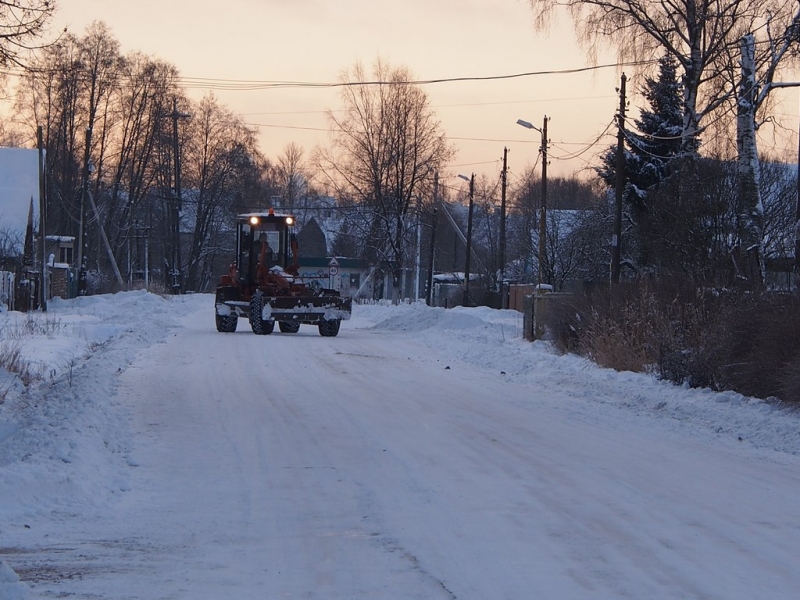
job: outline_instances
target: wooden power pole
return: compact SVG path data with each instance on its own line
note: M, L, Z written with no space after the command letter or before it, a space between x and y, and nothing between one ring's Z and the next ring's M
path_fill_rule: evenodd
M473 305L470 298L470 279L471 245L473 221L474 203L475 179L475 175L473 172L469 180L469 197L468 220L468 225L466 242L465 261L465 288L463 302L464 307Z
M426 303L429 307L432 303L433 281L435 262L436 233L437 225L439 175L437 171L434 175L433 205L432 220L432 228L430 246L426 295Z
M503 166L501 178L501 206L500 229L499 269L500 273L499 282L499 288L501 299L500 308L506 308L507 306L505 289L504 285L505 279L505 260L506 242L506 204L507 182L507 161L508 149L504 146L503 162Z
M82 182L80 204L79 226L77 263L78 269L77 293L80 297L86 295L87 289L87 258L86 253L87 245L87 199L90 171L90 151L92 135L92 128L87 128L85 134L85 147L84 160L82 174Z
M167 115L173 122L173 144L174 166L174 198L172 202L171 219L172 254L171 259L171 286L173 294L181 294L183 287L182 261L181 252L180 227L180 217L182 209L181 173L180 156L180 150L178 130L178 120L184 118L189 118L189 114L179 112L177 108L177 99L173 99L173 109L171 114Z
M542 139L541 143L542 163L542 188L539 231L539 254L538 258L539 266L538 283L541 284L545 283L544 273L546 262L546 222L547 200L547 174L548 156L547 158L548 143L547 124L548 118L545 116L543 120L543 126L541 130Z
M620 94L620 102L618 118L618 132L616 166L615 208L611 249L611 284L619 284L621 267L621 232L623 197L626 180L624 147L625 135L626 89L626 76L623 72L621 77Z

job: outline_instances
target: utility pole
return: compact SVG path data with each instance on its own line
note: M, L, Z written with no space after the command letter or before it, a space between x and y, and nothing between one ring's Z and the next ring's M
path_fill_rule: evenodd
M420 205L419 200L417 201L416 228L416 249L415 256L414 289L414 303L418 300L420 296L419 294L421 270L421 237L422 223Z
M79 270L78 273L77 292L79 296L85 296L87 284L86 229L86 210L88 187L88 181L90 173L90 150L92 134L92 129L87 127L85 135L85 149L82 179L82 186L80 204L78 247L77 265Z
M612 284L618 284L620 279L621 261L621 232L623 197L626 179L624 147L625 135L626 89L626 76L623 72L621 79L619 112L617 116L618 122L618 132L616 166L615 209L613 228L611 255L611 267L610 272Z
M465 268L465 287L463 303L464 306L470 306L471 302L469 293L470 281L470 269L471 243L473 219L474 201L474 194L475 174L473 173L470 178L469 195L468 224L466 245Z
M505 265L506 235L506 203L507 181L507 161L508 149L504 146L503 163L503 167L501 177L501 208L500 231L500 249L499 268L500 274L499 289L501 297L501 301L500 308L506 308L507 304L504 284L505 280Z
M175 182L171 224L172 243L171 286L174 294L181 294L183 284L180 231L180 218L182 207L180 152L178 129L178 119L189 118L189 114L179 112L177 108L177 99L173 99L173 108L172 113L168 115L173 121L174 182Z
M548 119L545 114L543 121L543 127L540 129L529 122L521 119L517 119L517 124L529 129L540 131L542 138L541 142L542 166L542 190L539 229L538 270L538 284L544 283L544 274L546 259L546 218L547 196L547 167L548 163L547 154L548 139L547 132L547 123Z
M41 283L39 287L41 292L40 305L42 312L46 312L49 293L47 262L46 231L46 214L47 210L46 193L46 184L43 135L43 129L41 125L36 128L37 130L38 164L39 174L39 235L41 267Z
M426 303L429 307L432 302L432 295L434 267L436 236L438 203L438 195L439 177L438 172L435 172L434 177L433 207L432 222L432 229L430 245L430 249L426 295Z
M547 128L547 123L548 119L545 115L543 120L541 149L543 162L542 163L542 191L539 230L539 254L538 258L539 264L539 284L545 283L544 274L546 259L546 222L547 200L547 167L548 163L547 152L548 139Z
M467 218L467 254L464 260L464 306L472 306L472 301L469 296L469 263L472 252L472 215L475 205L475 172L469 180L469 212Z

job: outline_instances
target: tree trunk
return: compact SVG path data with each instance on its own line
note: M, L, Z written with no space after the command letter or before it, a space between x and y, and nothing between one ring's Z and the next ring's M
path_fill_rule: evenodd
M764 270L762 246L763 232L763 207L760 196L759 187L760 168L755 131L755 37L750 33L741 39L741 78L737 108L738 191L737 221L738 249L734 250L734 259L738 256L737 275L744 278L750 287L760 287L764 281Z

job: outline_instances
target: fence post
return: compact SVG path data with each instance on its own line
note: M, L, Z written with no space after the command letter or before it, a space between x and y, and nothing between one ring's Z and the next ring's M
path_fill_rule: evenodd
M553 286L546 284L537 284L533 298L533 340L540 339L544 336L548 301L549 294L553 291Z

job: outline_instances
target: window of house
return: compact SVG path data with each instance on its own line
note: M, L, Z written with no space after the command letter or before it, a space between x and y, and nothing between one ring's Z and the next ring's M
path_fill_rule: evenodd
M59 252L59 262L64 263L71 264L73 261L73 247L60 247Z
M351 273L350 276L350 287L353 288L359 288L360 286L360 274L358 273Z

